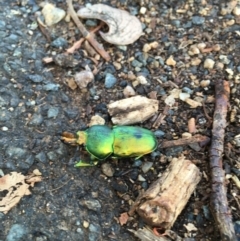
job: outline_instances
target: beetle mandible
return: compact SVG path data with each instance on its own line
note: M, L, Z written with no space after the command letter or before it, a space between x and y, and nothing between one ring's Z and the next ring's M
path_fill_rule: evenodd
M114 126L112 129L105 125L94 125L84 131L78 131L75 135L65 132L63 134L61 139L65 142L72 145L84 145L86 150L91 156L91 162L89 163L82 161L80 161L74 166L79 167L88 166L92 166L97 164L99 160L104 160L111 155L115 158L134 157L137 159L146 154L153 152L157 147L157 141L155 135L151 131L144 128L132 126Z

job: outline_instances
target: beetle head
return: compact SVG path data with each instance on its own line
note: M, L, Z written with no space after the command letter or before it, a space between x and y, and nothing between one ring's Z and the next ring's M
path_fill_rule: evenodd
M63 132L61 138L61 140L68 144L73 145L77 145L77 139L75 135L71 133L67 132Z

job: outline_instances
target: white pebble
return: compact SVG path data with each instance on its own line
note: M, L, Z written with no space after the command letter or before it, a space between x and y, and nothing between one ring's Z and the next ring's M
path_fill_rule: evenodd
M2 131L8 131L8 127L4 126L2 127Z
M137 78L137 82L138 80L140 84L144 85L148 84L148 83L146 79L144 76L138 76Z
M136 94L134 89L130 86L129 85L125 87L123 91L124 96L127 97L134 96Z
M139 181L143 182L147 180L141 175L138 175L138 181Z
M145 14L147 10L147 8L143 7L141 7L140 12L140 14Z
M208 60L207 58L204 62L204 68L209 69L213 69L215 62L214 60L208 58Z

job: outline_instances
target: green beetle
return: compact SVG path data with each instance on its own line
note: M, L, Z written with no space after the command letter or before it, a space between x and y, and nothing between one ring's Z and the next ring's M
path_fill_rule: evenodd
M113 158L135 157L137 159L146 154L153 152L157 147L157 142L156 138L152 132L146 129L140 127L126 126L116 126L112 128L112 129L105 125L94 125L84 131L78 131L75 136L72 134L64 132L61 139L65 142L69 144L76 145L84 145L86 149L91 155L91 162L87 163L83 161L79 161L75 166L79 167L88 166L92 166L97 164L99 160L104 160L110 156L111 154Z

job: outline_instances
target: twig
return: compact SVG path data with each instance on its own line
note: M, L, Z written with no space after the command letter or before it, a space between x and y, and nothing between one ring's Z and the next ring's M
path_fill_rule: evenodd
M183 138L176 140L168 141L164 141L160 146L160 148L166 148L175 146L186 145L195 143L199 143L203 145L206 145L210 140L210 138L206 136L198 135L196 135L190 138Z
M218 226L222 240L237 241L232 221L231 212L228 206L227 195L226 197L225 177L224 172L222 166L222 156L224 148L224 138L226 123L226 119L228 103L230 89L229 84L227 81L220 80L215 83L215 96L216 94L215 103L215 109L213 119L212 137L212 141L210 149L210 165L212 180L212 188L211 199L210 203L214 218Z
M89 41L90 43L99 54L107 61L111 60L110 59L110 57L108 53L104 50L103 46L98 43L94 38L92 34L87 31L87 30L81 22L78 17L74 9L73 8L72 4L72 0L67 0L68 10L69 13L75 23L85 39Z

